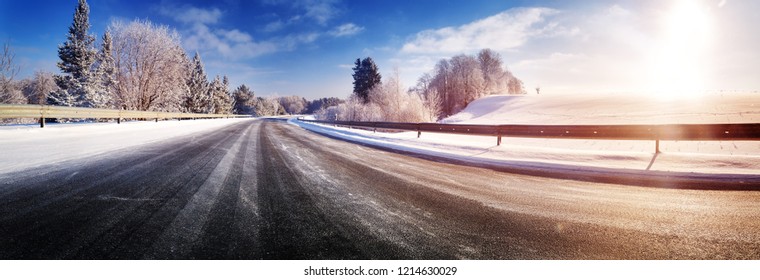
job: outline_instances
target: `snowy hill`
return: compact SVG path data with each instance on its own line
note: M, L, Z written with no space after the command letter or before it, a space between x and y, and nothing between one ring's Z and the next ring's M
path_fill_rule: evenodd
M666 98L655 96L615 94L580 94L502 95L489 96L473 101L464 111L440 121L446 123L479 124L656 124L671 123L676 124L699 123L745 123L760 122L760 93L714 93L701 95Z

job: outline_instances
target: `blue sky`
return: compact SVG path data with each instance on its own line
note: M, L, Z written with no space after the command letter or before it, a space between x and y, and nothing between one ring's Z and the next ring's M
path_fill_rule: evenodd
M758 19L753 13L760 10L760 1L707 0L703 1L400 1L280 0L248 1L237 0L194 1L90 0L92 32L99 38L112 20L144 19L176 29L182 37L183 45L190 56L197 50L201 55L209 75L229 75L232 85L247 84L259 95L300 95L309 99L332 96L346 98L352 90L351 65L356 58L372 56L385 76L397 67L405 86L413 86L420 74L431 70L439 59L459 54L473 54L483 48L490 48L500 53L507 66L532 91L539 85L543 92L583 92L598 91L617 92L739 89L744 90L760 90L756 66L760 65ZM10 40L24 77L39 69L57 73L57 46L64 41L76 4L76 0L36 1L0 0L0 40Z

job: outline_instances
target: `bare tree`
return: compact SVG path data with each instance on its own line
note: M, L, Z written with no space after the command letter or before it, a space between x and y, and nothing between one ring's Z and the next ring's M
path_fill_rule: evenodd
M26 101L20 89L14 80L20 69L19 65L15 65L15 54L12 50L9 43L7 41L3 46L2 51L0 54L0 103L13 104L22 104Z

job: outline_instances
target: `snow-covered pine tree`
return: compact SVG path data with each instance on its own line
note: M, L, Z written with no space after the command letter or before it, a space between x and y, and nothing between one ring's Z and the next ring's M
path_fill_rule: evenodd
M217 89L221 86L218 85L222 83L221 82L218 75L216 76L214 80L209 83L207 94L207 97L209 101L208 103L208 107L207 112L211 113L215 113L217 108L218 101L217 100L216 93Z
M223 76L223 87L225 95L227 100L227 104L225 104L225 112L228 113L232 113L235 106L236 101L232 92L229 87L229 80L227 76Z
M242 84L236 89L232 93L234 97L233 112L235 114L245 114L247 115L254 114L254 108L256 103L256 99L254 97L254 92L244 84Z
M217 114L225 114L231 112L231 102L227 87L228 82L226 83L221 80L219 76L216 76L209 88L209 95L212 101L212 108L211 112Z
M205 113L209 112L209 106L210 100L208 97L209 85L199 53L197 51L190 65L189 77L187 79L188 92L184 101L184 107L186 111L194 113Z
M55 75L56 84L62 89L50 95L49 101L55 105L93 107L92 101L95 97L96 93L96 80L92 72L92 68L96 59L97 53L94 47L95 37L88 34L89 26L89 7L86 0L80 0L74 14L74 19L67 36L67 40L64 44L59 46L58 54L61 60L57 65L65 75Z
M115 63L113 55L113 45L110 33L107 30L103 36L101 48L98 54L98 60L96 63L95 73L98 78L97 94L92 97L91 101L94 108L112 108L116 105L114 98L114 90L117 84Z

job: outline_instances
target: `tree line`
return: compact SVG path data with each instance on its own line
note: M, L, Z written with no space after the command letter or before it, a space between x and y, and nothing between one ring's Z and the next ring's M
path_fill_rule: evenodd
M333 107L326 108L316 112L316 118L330 120L371 121L412 122L431 122L458 113L474 100L489 94L525 94L524 83L503 67L503 62L499 54L489 49L483 49L475 56L461 54L448 59L441 59L432 71L422 75L414 87L407 89L400 80L397 68L384 80L371 57L356 60L353 68L354 90L347 102Z
M133 110L203 113L230 113L263 116L268 115L310 113L325 107L339 104L343 100L333 99L321 99L309 101L299 97L256 97L253 90L244 84L231 91L228 76L216 76L210 80L205 71L200 54L196 52L190 59L181 45L180 36L175 30L163 25L156 25L147 20L135 20L131 22L112 21L96 46L96 38L89 33L89 6L85 0L79 0L65 41L58 49L60 75L38 70L30 79L14 80L20 69L14 62L15 56L9 44L5 43L0 53L0 103L13 104L33 104Z

